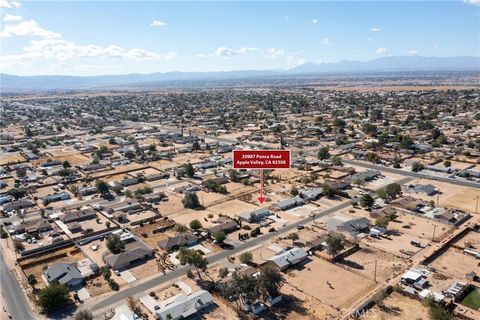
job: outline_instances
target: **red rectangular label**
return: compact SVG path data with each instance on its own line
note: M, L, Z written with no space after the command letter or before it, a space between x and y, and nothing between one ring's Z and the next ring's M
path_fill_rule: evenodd
M233 168L238 169L286 169L290 168L290 150L233 150Z

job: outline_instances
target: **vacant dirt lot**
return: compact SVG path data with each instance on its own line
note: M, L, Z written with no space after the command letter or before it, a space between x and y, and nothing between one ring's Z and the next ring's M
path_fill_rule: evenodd
M435 268L440 272L458 279L464 279L466 273L473 271L478 271L478 260L471 256L465 254L461 251L453 248L450 248L443 254L431 263L429 266Z
M352 269L352 272L356 273L372 280L374 279L375 269L375 260L377 264L376 274L378 281L383 281L398 275L407 269L407 263L402 259L393 255L368 247L360 250L347 257L340 263Z
M329 262L313 256L312 261L305 264L303 270L294 270L290 272L286 278L286 282L285 286L291 286L311 297L311 298L336 308L340 308L347 305L351 301L369 289L374 282ZM315 281L311 281L314 276Z
M19 153L4 153L0 154L0 165L3 165L16 163L25 161L25 158Z
M428 309L420 302L397 293L393 293L383 301L383 307L376 306L366 312L366 314L360 319L369 320L388 320L392 319L399 320L426 320L430 319Z

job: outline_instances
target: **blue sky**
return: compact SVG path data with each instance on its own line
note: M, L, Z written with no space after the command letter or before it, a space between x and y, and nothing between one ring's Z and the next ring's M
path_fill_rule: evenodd
M207 71L261 69L287 69L306 62L320 63L347 60L369 60L390 55L452 56L480 55L480 0L436 1L415 2L409 1L335 1L298 2L276 1L259 2L249 1L238 2L226 1L205 2L125 1L20 1L0 0L2 25L0 33L1 47L0 72L24 75L47 74L94 75L101 74L143 73L177 71Z

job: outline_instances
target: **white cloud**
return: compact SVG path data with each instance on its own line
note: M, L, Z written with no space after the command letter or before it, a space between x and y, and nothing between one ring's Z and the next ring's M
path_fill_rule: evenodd
M298 66L303 64L307 61L305 59L297 57L292 55L289 55L285 57L285 59L287 63L288 68L290 68Z
M210 58L215 57L228 58L234 56L252 53L258 52L260 51L256 48L250 47L243 47L238 49L234 49L227 47L220 47L216 49L214 53L210 54L197 54L197 57L202 58Z
M7 14L6 14L3 19L5 21L17 21L22 20L22 16L18 16Z
M376 53L381 54L388 54L392 52L389 49L385 48L378 48L376 51Z
M480 0L464 0L464 2L470 4L480 6Z
M33 36L47 38L51 39L56 38L60 38L61 36L59 33L53 32L45 29L39 26L37 22L33 20L23 21L15 25L5 25L3 30L0 33L0 38L7 38L15 36L18 37Z
M321 44L326 45L327 45L327 46L332 44L329 38L328 37L325 37L321 40Z
M159 20L155 20L151 22L150 25L150 26L155 27L163 27L167 25L167 23Z
M21 64L26 65L34 61L47 60L56 60L61 62L76 59L102 58L111 59L140 60L171 60L176 58L177 52L170 52L162 54L139 48L126 49L115 45L102 46L91 44L82 45L62 39L60 34L43 28L35 21L30 20L28 21L23 21L15 25L5 25L4 29L0 32L0 38L20 37L31 36L42 38L38 40L31 40L28 45L23 48L23 52L19 54L14 54L4 55L0 57L0 66L5 67L14 64Z
M312 24L317 24L318 22L318 20L317 19L314 19L307 21Z
M408 53L410 55L416 55L420 52L417 50L409 50Z
M0 0L0 7L3 8L18 8L22 6L22 3L16 1L12 1Z
M376 32L381 32L382 30L382 29L378 27L374 27L369 31Z
M285 56L286 53L284 49L281 49L269 48L265 50L265 55L269 58L274 59Z

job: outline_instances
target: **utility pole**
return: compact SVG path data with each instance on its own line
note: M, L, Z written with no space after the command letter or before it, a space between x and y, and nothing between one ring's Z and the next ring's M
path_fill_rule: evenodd
M376 284L377 280L377 260L375 260L374 271L374 281Z
M473 198L476 199L475 215L476 214L478 213L478 208L480 196L478 195Z
M435 240L435 236L436 226L434 223L434 228L432 238L432 242L436 241Z

